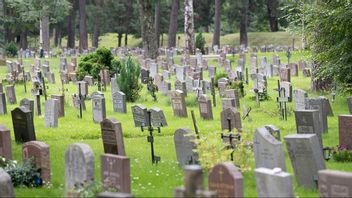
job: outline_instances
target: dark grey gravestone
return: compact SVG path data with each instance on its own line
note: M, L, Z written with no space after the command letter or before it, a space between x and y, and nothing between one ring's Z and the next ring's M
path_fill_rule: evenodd
M7 102L8 100L9 104L16 104L17 102L16 96L15 89L14 85L9 85L5 87L7 98Z
M180 166L182 166L190 164L195 164L198 160L198 154L193 150L196 149L196 145L194 141L195 137L193 133L190 129L177 129L174 134L174 141L176 152L177 159L179 163Z
M99 123L105 119L106 118L106 114L105 99L104 97L99 95L95 95L92 99L93 118L93 121Z
M6 99L5 94L6 93L0 93L0 115L3 115L7 113Z
M65 193L76 190L75 188L81 188L86 185L94 182L95 178L95 174L94 169L95 169L94 160L94 154L91 149L89 145L81 143L75 143L70 145L68 149L66 150L65 155Z
M176 117L188 117L187 112L186 104L185 99L185 97L182 91L178 90L171 92L171 102L175 118Z
M18 107L11 111L13 127L14 129L15 138L16 142L23 142L34 141L37 139L36 138L33 121L33 117L32 113L25 108L23 107Z
M284 137L289 156L291 160L292 167L293 167L297 182L301 186L311 188L316 188L318 180L318 171L325 169L325 163L319 142L318 137L314 134L295 134L289 135Z
M118 155L126 155L125 152L121 123L115 119L111 119L107 118L108 119L105 119L100 123L101 127L102 137L104 149L104 153L108 153Z
M149 110L151 113L151 121L153 126L156 127L161 127L168 126L165 116L162 110L156 107L154 107Z
M293 93L294 100L293 98L294 102L294 107L295 105L294 109L297 111L299 110L303 110L307 109L305 107L305 101L308 97L308 95L306 91L300 89L296 89L295 91L294 89L294 95Z
M31 111L33 116L34 116L34 101L33 99L25 98L20 101L20 106L23 106L30 111Z
M236 129L239 131L242 131L241 117L239 112L234 108L230 108L223 110L221 113L221 126L222 130L229 130L229 119L231 123L231 130Z
M58 100L54 99L50 99L46 101L44 107L44 126L47 127L54 128L58 127L58 120L59 104Z
M256 129L254 136L254 152L256 167L259 168L267 168L271 169L276 168L281 168L282 170L286 170L285 160L284 155L283 144L274 137L266 127L260 127Z
M320 197L324 198L337 197L352 197L352 173L350 172L346 172L334 170L320 170L319 173L319 187Z
M323 100L324 104L323 103L323 108L326 115L332 117L334 116L331 104L330 103L329 99L323 96L318 97Z
M199 96L198 100L200 116L204 119L207 120L213 120L213 116L211 100L205 95L203 94Z
M142 105L133 105L131 108L133 116L135 127L146 127L148 124L148 117L147 108Z
M257 168L255 170L256 186L258 197L294 197L292 181L292 176L288 173L283 171L279 168L270 169L266 168Z
M322 131L323 133L327 133L328 131L328 122L327 118L328 114L328 110L325 108L324 103L325 105L324 99L320 98L308 98L306 101L306 109L315 109L319 110L319 120L321 120L322 126Z
M298 111L295 111L296 125L297 133L300 134L316 134L318 138L318 139L322 149L323 148L322 139L322 123L319 122L319 111L317 110L302 110Z
M183 81L176 80L175 83L175 90L179 90L183 92L185 96L186 98L187 96L187 92L186 83L187 82Z
M114 112L127 113L126 100L126 96L123 92L117 91L112 94L113 106L113 108Z
M63 95L53 95L52 93L51 97L52 99L56 99L57 100L59 105L58 114L59 117L64 117L65 115L65 96Z
M8 175L8 173L1 168L0 169L0 196L3 197L7 197L12 198L10 197L15 197L15 195L14 191L13 186L10 175Z

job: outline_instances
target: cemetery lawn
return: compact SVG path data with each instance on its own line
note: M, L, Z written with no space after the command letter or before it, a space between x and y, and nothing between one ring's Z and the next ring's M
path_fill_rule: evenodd
M147 141L147 132L141 132L139 128L135 128L131 111L132 102L127 104L127 114L114 113L111 100L110 86L105 93L107 117L119 120L122 124L126 153L131 163L131 182L132 194L137 197L173 196L173 189L178 186L183 185L183 170L177 165L175 149L173 141L173 133L179 128L189 128L193 130L192 118L189 113L189 118L174 118L169 98L158 93L158 101L154 102L144 86L141 92L141 97L135 104L142 104L148 108L155 106L161 108L164 112L168 123L167 127L162 128L160 134L155 133L155 154L161 156L161 162L157 165L151 165L150 145ZM96 181L100 181L100 156L103 152L100 125L93 122L91 101L86 101L87 111L83 111L83 119L78 119L79 111L73 107L71 95L78 92L78 87L71 83L65 86L68 90L65 94L65 117L59 119L59 128L44 128L44 116L35 116L34 121L37 140L42 141L50 146L50 152L52 179L52 184L48 187L30 189L22 187L16 187L15 192L17 197L51 196L62 197L64 192L64 174L65 170L64 153L70 144L78 142L89 144L95 155L95 169ZM253 120L250 124L247 120L242 121L243 133L250 133L252 138L256 128L263 125L272 124L278 127L281 131L281 140L286 135L296 133L295 120L292 103L288 103L288 121L281 121L276 101L277 93L276 89L278 77L268 79L268 93L271 98L267 101L262 101L259 109L255 103L255 95L251 92L252 82L245 86L246 96L239 102L253 109L250 115ZM200 119L198 107L194 94L189 94L186 100L188 112L193 109L195 112L201 136L211 133L219 133L221 128L220 121L221 104L217 91L217 105L213 110L214 120L208 121ZM335 116L328 118L329 130L328 134L323 134L324 146L338 146L338 114L349 114L345 95L337 95L336 100L332 105ZM18 106L8 104L8 114L0 117L0 124L4 125L11 130L13 157L21 164L22 158L22 144L15 144L10 111ZM252 170L244 174L244 197L257 197L254 173L254 158L252 164ZM298 77L292 77L293 89L299 88L307 91L310 97L324 95L331 100L331 93L313 93L309 92L310 84L310 78L304 78L301 71ZM56 85L48 84L48 96L61 93L58 73L59 67L59 58L49 59L51 71L55 73ZM293 182L295 195L301 197L319 197L318 190L299 188L294 177ZM332 158L326 164L328 169L347 171L352 171L351 164L333 162ZM28 90L26 95L22 84L16 84L16 95L18 104L21 99L26 97L33 98ZM302 59L308 59L309 52L293 52L291 62L297 62ZM284 143L287 172L294 174ZM34 63L34 59L24 59L25 70L29 72L30 64ZM8 68L0 66L0 79L4 79ZM258 57L267 56L270 63L273 53L258 53ZM284 53L279 53L282 63L288 61ZM234 57L227 56L237 64L238 55ZM209 61L209 65L218 65L216 60ZM89 92L97 91L97 87L89 87ZM27 83L27 90L31 87L31 83ZM247 54L247 68L250 61ZM221 72L222 68L218 68L217 73ZM206 79L208 75L206 71L204 75ZM42 97L42 109L44 100Z

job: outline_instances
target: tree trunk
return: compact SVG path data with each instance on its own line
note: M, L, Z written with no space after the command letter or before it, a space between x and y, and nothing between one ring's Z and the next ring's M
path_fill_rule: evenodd
M28 47L27 32L26 28L25 30L24 28L21 32L20 37L20 48L23 48L21 49L26 50Z
M267 0L267 7L269 18L270 28L272 32L276 32L279 31L278 22L278 8L279 4L278 0Z
M43 16L41 20L41 33L42 33L41 37L42 39L41 44L44 50L46 51L50 51L50 37L49 20L49 16Z
M5 27L3 22L1 22L0 27L0 47L3 48L5 43ZM5 0L0 0L0 16L3 17L5 16ZM0 58L2 58L1 56Z
M170 16L169 30L168 33L168 46L169 48L176 47L176 38L178 23L177 25L178 18L179 4L180 4L179 0L173 0L172 3L172 8Z
M62 26L62 24L60 23L56 25L54 35L53 33L54 37L54 43L55 47L61 46L60 45L61 36L62 30L61 32Z
M88 49L88 39L87 30L86 17L86 0L79 0L79 28L80 36L79 45L80 51Z
M240 45L244 45L246 48L248 45L247 26L248 24L248 9L249 5L248 0L244 0L243 3L243 7L241 9L240 26Z
M156 59L158 55L157 39L155 33L154 25L153 20L154 16L153 11L153 0L145 0L141 1L141 6L142 26L142 32L144 36L142 36L143 41L142 42L145 55L147 58Z
M193 54L194 54L195 50L194 30L194 25L193 6L193 0L185 0L184 4L185 6L185 12L184 10L185 16L185 26L184 24L185 32L185 49L186 53Z
M160 14L161 10L160 5L160 0L157 0L155 7L155 33L157 40L157 46L159 49L160 45L160 38L159 40L160 36Z
M121 33L118 33L118 47L121 47L122 43L122 41L123 33L119 32Z
M93 28L93 32L92 45L93 47L98 48L99 40L100 30L99 23L98 21L100 20L95 20L94 26Z
M73 5L72 11L71 9L70 13L67 18L67 48L75 48L75 24L76 14L74 6Z
M129 46L128 45L128 33L125 33L125 47Z
M215 26L213 37L213 41L212 46L218 45L216 46L220 47L220 36L221 20L221 0L215 0L215 17L214 28Z

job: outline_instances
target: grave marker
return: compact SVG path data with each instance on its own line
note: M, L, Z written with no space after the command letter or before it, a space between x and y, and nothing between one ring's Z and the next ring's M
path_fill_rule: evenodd
M320 170L319 173L319 187L320 197L324 198L335 197L352 197L352 173L350 172L345 172L333 170Z
M6 126L0 125L0 156L6 158L4 159L11 160L12 158L12 150L11 141L10 130L5 127Z
M208 120L213 120L213 116L211 100L205 95L203 94L204 95L200 95L198 99L199 109L200 115L203 119Z
M131 193L131 189L130 168L130 161L128 157L124 156L109 154L102 154L101 157L101 183L102 181L104 187L107 188L113 188L117 190L118 192L127 193Z
M58 120L59 104L58 100L54 99L50 99L46 101L45 103L44 126L47 127L51 127L55 128L58 127Z
M23 107L18 107L11 111L12 120L16 142L22 142L35 141L36 137L34 128L33 119L32 113L25 108Z
M0 169L0 195L3 197L15 197L15 195L14 191L13 186L10 175L8 175L8 173L1 168Z
M119 91L117 91L112 94L113 106L114 112L127 113L126 100L126 96L123 92Z
M15 89L14 85L9 85L5 87L6 92L7 100L10 104L16 104L17 102L16 96Z
M188 117L187 112L185 98L185 96L182 91L178 90L171 92L171 102L175 118L176 117Z
M339 146L346 149L351 150L352 150L352 115L339 115L338 119L339 125Z
M198 161L198 154L193 150L196 149L196 144L194 143L195 137L190 129L184 128L180 128L182 129L177 129L174 134L174 141L176 152L177 160L180 166L184 166L190 164L196 164Z
M94 95L92 98L92 103L93 121L99 123L105 119L106 117L106 113L105 100L104 96L98 95Z
M8 114L7 113L7 109L6 102L5 93L1 93L0 91L0 115Z
M122 156L126 155L125 152L121 123L115 119L111 119L107 118L108 119L105 119L100 123L103 143L104 149L104 153L108 153Z
M283 171L279 168L270 169L266 168L257 168L255 170L256 186L258 197L295 197L293 192L292 177L289 173Z
M227 108L229 109L224 109L221 113L221 129L224 130L231 130L235 128L239 131L242 131L241 118L240 113L234 108ZM230 122L231 128L229 125Z

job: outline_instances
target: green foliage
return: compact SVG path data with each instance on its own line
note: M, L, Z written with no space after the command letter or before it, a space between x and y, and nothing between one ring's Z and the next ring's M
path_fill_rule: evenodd
M332 155L333 159L337 162L352 162L352 150L349 150L341 148L338 148L334 150Z
M6 55L10 57L15 57L17 55L18 51L18 49L16 43L12 42L8 43L5 45L5 47Z
M78 78L83 80L84 76L89 75L93 76L93 78L98 79L99 73L102 69L108 69L111 76L112 75L116 73L120 63L118 59L114 59L113 55L112 55L111 51L104 47L100 48L98 48L96 52L82 57L78 65Z
M222 78L228 78L228 74L224 72L222 73L217 73L215 77L215 87L218 87L218 80Z
M142 88L142 87L139 82L140 69L140 65L134 61L131 57L128 57L128 59L122 62L120 69L120 74L117 79L117 82L121 91L126 94L126 100L132 102L136 101L139 97L139 93Z
M198 48L200 50L202 54L205 54L205 46L206 42L204 36L203 38L202 32L201 32L197 34L196 39L196 44L195 42L196 48Z
M23 164L19 164L15 161L10 160L6 160L5 158L0 157L0 167L4 169L10 176L13 184L15 186L22 186L33 187L40 186L42 183L42 179L41 181L39 169L33 166L33 162L34 158L24 161L24 163Z

